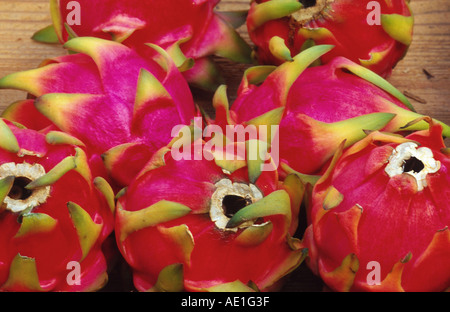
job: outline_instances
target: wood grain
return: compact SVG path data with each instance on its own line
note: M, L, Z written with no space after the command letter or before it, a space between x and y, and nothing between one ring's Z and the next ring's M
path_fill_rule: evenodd
M414 36L412 44L405 58L398 64L389 80L397 88L411 97L411 101L418 112L432 116L450 125L450 0L411 0L411 7L415 16ZM44 27L51 23L48 0L22 0L4 1L0 0L0 78L13 72L35 68L45 59L57 56L66 53L59 44L51 45L34 42L30 38L35 31ZM313 291L322 290L323 285L303 264L299 269L289 276L289 280L283 290L288 291ZM243 72L248 65L236 64L222 59L217 59L226 75L226 81L229 86L228 91L231 102L235 98L235 94ZM25 98L26 94L22 91L6 90L0 90L0 112L12 102ZM217 6L221 10L244 10L248 8L250 1L224 0ZM194 91L197 101L207 105L212 95ZM241 35L249 42L249 38L244 26L239 28Z

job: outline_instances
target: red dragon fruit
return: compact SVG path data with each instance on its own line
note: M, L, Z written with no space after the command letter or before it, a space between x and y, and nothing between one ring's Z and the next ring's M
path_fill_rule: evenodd
M13 88L27 91L34 99L15 102L4 112L3 117L20 123L30 128L52 126L73 136L85 143L91 161L99 162L101 155L115 182L124 186L138 172L156 150L165 145L171 140L171 130L176 125L190 123L196 113L191 92L187 83L165 51L156 46L147 46L148 57L143 58L133 50L119 43L91 37L79 37L69 41L64 45L68 50L79 53L54 58L43 62L39 68L11 74L0 80L0 88Z
M311 200L310 224L305 233L304 242L309 250L309 265L331 289L339 291L442 291L450 287L450 177L449 173L450 163L449 152L442 139L442 125L430 123L430 129L416 132L404 137L378 132L370 133L368 137L345 150L337 153L328 169L314 187Z
M47 28L34 34L34 39L48 41L49 33L55 32L59 41L64 43L70 38L76 36L92 36L120 42L138 51L147 50L145 43L152 43L162 47L174 58L178 67L184 72L185 76L190 82L208 89L215 89L221 80L219 68L215 64L211 56L215 55L246 63L250 62L251 47L238 35L232 25L240 20L245 24L245 15L231 12L220 13L214 10L220 0L198 0L194 1L186 0L171 1L163 0L131 0L126 1L116 0L99 0L95 1L85 0L72 1L66 0L50 0L53 27Z
M44 133L18 126L8 121L0 119L0 280L0 291L94 291L102 287L107 281L107 265L102 249L102 244L114 228L114 193L105 179L93 175L83 148L72 144L78 140L62 132L52 131Z
M307 47L317 44L332 44L336 47L332 52L321 57L321 62L325 64L331 61L335 56L342 56L368 68L384 77L389 76L394 66L405 54L412 40L413 25L414 21L407 0L378 1L360 0L317 0L313 1L301 0L257 0L252 2L247 19L248 32L256 47L258 61L263 64L279 64Z
M332 158L340 143L346 138L346 147L364 138L367 130L381 130L391 132L397 132L403 130L419 130L428 128L427 123L423 121L404 127L411 121L422 116L414 112L406 97L384 79L364 67L342 57L335 58L329 64L307 68L316 59L331 49L328 45L310 47L292 59L276 68L272 66L257 66L249 68L245 73L235 101L228 111L228 104L216 106L216 118L212 122L222 126L228 124L249 124L259 119L269 118L279 123L279 154L280 168L288 172L296 171L305 174L315 174ZM450 128L444 124L446 137L450 135Z
M297 175L290 175L280 183L276 169L262 171L257 169L258 160L248 156L239 159L237 150L248 151L245 147L248 142L241 141L227 146L233 146L234 152L227 151L226 157L218 156L217 149L207 149L208 143L196 141L191 146L189 141L188 149L182 152L190 156L180 158L174 153L175 145L162 148L118 199L116 218L116 238L121 252L134 271L134 284L138 290L165 291L233 291L274 290L280 284L281 278L299 265L304 258L304 251L298 248L300 242L291 236L297 228L297 219L304 188Z

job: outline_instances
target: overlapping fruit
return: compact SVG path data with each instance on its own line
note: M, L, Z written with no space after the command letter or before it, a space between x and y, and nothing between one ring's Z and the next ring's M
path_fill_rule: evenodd
M450 256L450 231L448 225L450 221L450 212L448 208L450 177L448 173L450 162L448 151L442 141L442 126L433 123L428 130L420 131L404 137L374 132L366 138L344 151L340 150L326 172L316 184L312 193L311 224L306 232L305 243L308 247L311 266L332 289L340 291L352 290L357 291L444 291L449 287L450 277L450 267L448 263ZM380 271L377 275L368 274L375 269Z
M147 49L145 44L149 43L158 45L169 53L188 81L197 86L207 89L215 89L223 79L220 70L213 60L213 56L224 57L237 62L250 63L251 47L241 38L232 25L238 25L245 22L245 15L239 12L218 12L214 9L220 0L184 1L150 0L100 0L95 1L85 0L79 0L75 2L67 0L50 0L53 25L46 28L36 33L33 38L39 41L49 42L59 41L64 43L71 38L79 36L91 36L116 41L145 54Z
M107 263L102 250L102 244L114 228L114 193L104 178L93 176L84 149L73 144L66 134L52 131L45 133L23 128L0 118L1 141L0 146L0 229L1 233L0 254L0 289L4 291L85 291L99 290L107 281ZM69 278L72 267L68 264L73 264L80 271L73 279Z
M307 265L332 291L444 291L450 288L450 198L449 151L442 139L450 136L450 126L417 112L405 96L385 79L411 43L413 20L407 1L380 1L380 15L369 21L369 1L332 0L322 1L251 1L246 23L259 62L273 65L247 66L233 102L229 103L226 85L220 85L212 55L226 57L233 61L248 61L249 47L233 28L245 15L214 10L219 1L62 1L50 0L53 26L37 32L33 38L42 41L60 41L69 54L43 61L38 68L10 74L0 80L0 87L26 91L29 96L6 107L0 120L0 291L96 291L104 286L116 260L109 251L111 241L131 271L133 284L138 291L276 291L298 266ZM197 100L189 88L194 85L216 89L209 110L196 109ZM71 26L65 20L72 5ZM76 3L83 10L78 22Z
M116 185L125 186L148 160L153 153L170 141L172 128L180 124L189 124L195 115L196 110L188 84L165 51L156 46L145 46L146 54L139 54L122 44L107 40L90 37L73 38L64 47L75 53L43 61L39 68L11 74L0 80L0 88L13 88L26 91L34 98L16 102L7 108L3 116L36 130L51 127L65 132L82 141L86 146L90 161L103 163Z
M342 56L370 69L384 77L389 76L393 67L403 58L412 40L414 19L410 10L408 0L376 1L364 0L356 1L352 0L256 0L252 2L247 21L248 30L250 37L257 47L256 56L259 62L265 64L280 64L311 45L330 44L335 46L334 50L321 58L321 63L327 63L337 56Z

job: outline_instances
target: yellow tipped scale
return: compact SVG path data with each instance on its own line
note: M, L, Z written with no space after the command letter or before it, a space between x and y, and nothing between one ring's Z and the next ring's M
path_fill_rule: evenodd
M324 272L323 275L324 280L329 281L334 283L330 286L338 291L345 292L349 291L352 285L355 278L356 273L359 268L359 260L355 254L348 254L343 260L340 266L334 270L330 272L326 272L324 268L319 271Z
M66 132L70 132L72 124L75 121L70 116L77 116L79 111L84 111L85 106L97 105L98 101L102 99L103 95L84 94L74 93L49 93L39 97L35 101L35 106L37 110L55 124L60 129Z
M4 121L4 120L0 118L0 138L1 136L0 144L0 148L12 153L18 153L20 149L18 142L15 136L11 130Z
M285 224L286 226L285 230L287 234L288 229L291 219L291 207L289 195L285 190L277 190L257 201L243 208L236 213L228 222L226 226L228 228L233 228L247 221L253 220L264 217L275 215L283 215L286 220Z
M138 118L143 112L147 108L161 99L172 101L172 98L168 92L159 80L155 76L145 69L141 69L140 75L139 75L137 88L134 108L133 115L133 119Z
M409 46L412 41L414 20L414 16L405 16L397 14L381 14L381 25L383 29L390 37L403 44Z
M50 232L57 226L58 221L52 217L46 214L42 213L27 213L22 215L22 221L19 229L15 236L15 238L24 236L36 233Z
M77 232L82 252L82 260L86 257L96 242L101 232L103 226L94 222L89 213L76 203L72 202L68 202L67 206L69 210L70 216Z
M184 283L183 264L175 263L165 267L159 272L157 280L154 286L147 291L154 292L180 292L184 290Z
M273 20L288 16L303 7L299 1L295 0L278 0L276 1L270 1L261 3L254 6L249 25L249 32L253 32L256 28L262 25L271 20Z
M193 236L189 229L187 225L183 224L167 228L163 226L157 226L158 231L162 234L162 237L166 239L170 242L174 244L179 252L178 255L188 267L190 264L190 260L192 252L193 251L195 242L194 241Z
M244 72L242 80L240 84L239 88L241 92L246 90L249 89L249 85L252 84L252 85L256 85L263 82L277 67L276 66L268 65L261 65L257 66L253 66L249 68Z
M190 69L194 66L195 62L193 58L187 58L180 48L180 45L190 40L191 36L186 38L180 39L170 46L166 48L166 51L171 57L180 72L182 72L186 71Z
M213 108L215 109L216 121L221 122L222 120L226 122L227 125L231 125L234 124L234 123L230 116L229 107L229 103L227 95L227 86L225 85L220 85L214 94L212 101Z
M51 76L51 73L55 67L61 66L61 64L48 64L48 65L34 69L28 70L12 73L0 79L0 89L12 89L21 90L26 92L36 97L41 96L44 92L43 84L46 84L44 77Z
M25 188L31 190L33 189L51 185L61 178L64 175L71 170L76 169L76 160L75 156L69 156L65 158L44 175L29 183Z
M85 147L85 145L82 141L75 137L71 135L64 132L58 131L51 131L46 134L46 142L51 145L73 145L83 147Z
M109 183L102 177L95 177L93 181L94 185L99 192L103 195L112 213L116 212L115 211L115 196L114 191Z
M286 62L281 65L271 73L270 77L272 82L276 83L280 106L285 106L287 101L288 94L290 89L294 83L303 71L315 61L335 47L331 45L318 45L310 48L301 52L293 58L293 60L289 62Z
M251 247L256 246L260 244L266 240L271 233L273 229L273 225L270 221L260 225L253 225L244 229L238 236L235 240L239 245L247 247Z
M252 49L247 43L238 33L233 27L224 20L217 15L212 22L212 27L217 27L216 33L220 34L220 38L216 38L220 40L211 41L208 48L214 55L230 59L230 60L241 63L252 63L251 52L252 54Z
M34 291L41 291L45 290L41 286L37 271L36 263L35 259L17 254L12 261L10 268L9 275L7 280L4 284L0 286L0 290L19 289L23 288Z
M269 41L269 49L272 54L273 55L278 59L282 61L292 61L293 59L291 55L291 53L289 49L286 45L284 39L278 36L273 36Z
M322 205L324 210L328 210L332 209L336 207L342 202L344 198L343 194L338 191L335 187L331 186L327 189Z
M144 209L133 211L124 210L119 201L117 205L117 217L121 226L121 231L119 239L122 242L132 233L141 229L157 225L161 223L173 220L189 214L192 210L188 207L178 203L162 200Z
M8 176L0 180L0 208L4 200L9 193L13 185L15 178L14 176ZM1 208L0 210L1 212Z

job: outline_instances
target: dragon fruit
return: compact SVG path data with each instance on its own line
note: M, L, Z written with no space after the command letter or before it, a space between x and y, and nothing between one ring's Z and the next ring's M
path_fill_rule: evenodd
M82 141L86 146L90 161L98 163L104 161L106 168L114 183L120 186L126 185L150 158L152 154L171 140L171 130L176 125L190 123L196 113L191 92L186 81L165 51L155 45L147 46L147 57L143 58L133 50L117 42L90 37L79 37L68 41L64 46L70 51L79 53L57 57L43 62L39 68L11 74L0 80L0 88L13 88L27 91L32 99L15 102L5 110L3 117L20 123L30 128L52 127L65 132Z
M67 0L50 0L50 5L53 25L37 32L33 38L40 41L51 41L58 40L63 43L74 36L91 36L120 42L134 49L139 52L147 50L146 43L151 43L162 47L171 55L188 81L197 86L213 90L223 81L218 67L212 57L214 55L245 63L251 62L251 48L239 35L233 27L245 22L245 16L239 12L224 12L220 13L214 10L220 0L206 0L198 1L180 0L176 1L156 0L135 0L131 1L109 0L94 1L86 0L71 1Z
M316 44L332 44L336 47L332 52L321 57L320 61L324 64L330 62L335 56L342 56L368 68L385 78L390 75L392 69L405 54L412 40L414 20L408 4L409 0L376 1L362 0L319 0L313 1L279 0L275 1L267 0L257 0L252 2L247 19L247 26L250 37L256 46L256 57L261 64L279 64L306 48Z
M309 218L310 224L305 233L304 244L309 248L309 266L331 289L339 291L442 291L450 287L450 229L450 196L449 153L442 139L442 126L429 120L431 128L413 133L405 137L375 132L353 146L337 153L328 169L313 189Z
M50 131L45 133L25 128L0 118L0 238L0 291L93 291L103 287L107 280L107 263L102 250L102 244L114 228L114 194L110 185L102 177L94 177L87 161L87 155L82 147L72 144L78 140L62 132Z
M407 98L384 79L362 66L342 57L338 57L325 65L306 68L319 57L331 49L327 44L309 48L294 57L292 61L288 61L276 68L272 66L253 66L246 71L238 90L237 97L229 110L228 105L216 105L216 118L208 122L222 126L229 124L248 124L258 120L269 118L279 125L279 150L280 174L296 172L309 175L318 173L332 157L342 141L346 138L346 147L364 138L367 131L378 130L393 132L419 130L425 129L429 126L423 121L406 126L409 122L422 116L414 111ZM443 124L446 136L450 136L450 127Z
M198 141L183 147L183 153L191 157L179 157L174 153L176 140L172 144L160 150L117 200L116 235L118 245L124 257L133 269L134 284L139 291L233 291L276 290L282 282L282 278L301 263L305 256L298 240L292 237L297 227L297 220L304 189L298 177L292 174L280 183L276 169L262 171L257 169L258 160L247 156L240 158L238 151L249 151L253 145L243 141L227 144L226 158L215 149L206 148L211 141L203 142ZM229 146L234 147L230 153Z

